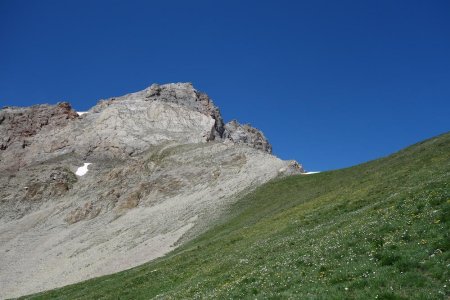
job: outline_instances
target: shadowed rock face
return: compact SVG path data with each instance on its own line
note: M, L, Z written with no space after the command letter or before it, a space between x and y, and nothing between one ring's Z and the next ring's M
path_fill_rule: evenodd
M81 117L65 102L54 106L42 105L24 108L11 107L0 110L0 254L0 298L13 297L56 287L133 267L165 254L208 228L212 222L221 216L243 191L248 191L277 176L295 174L304 171L295 161L283 161L271 155L271 146L260 131L233 121L225 125L219 111L206 94L196 91L191 84L179 83L152 86L142 91L101 101ZM76 169L90 162L87 173L82 176L75 176Z

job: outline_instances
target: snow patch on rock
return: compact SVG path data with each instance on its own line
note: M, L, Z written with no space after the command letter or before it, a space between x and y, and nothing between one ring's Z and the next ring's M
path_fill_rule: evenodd
M85 164L81 167L79 167L75 173L77 176L81 176L80 177L85 175L88 171L88 166L92 163L83 163Z

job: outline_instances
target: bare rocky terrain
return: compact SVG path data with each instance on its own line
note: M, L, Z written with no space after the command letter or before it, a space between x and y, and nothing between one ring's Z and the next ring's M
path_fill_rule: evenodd
M0 298L15 297L57 287L130 268L164 255L179 245L202 232L216 221L239 196L273 178L303 172L302 168L296 161L282 161L271 154L272 148L262 132L248 125L242 125L235 121L225 124L218 109L206 94L196 91L189 82L163 85L153 85L143 91L100 101L86 113L81 115L74 111L68 103L27 107L4 107L0 112ZM76 176L76 170L89 162L86 175Z

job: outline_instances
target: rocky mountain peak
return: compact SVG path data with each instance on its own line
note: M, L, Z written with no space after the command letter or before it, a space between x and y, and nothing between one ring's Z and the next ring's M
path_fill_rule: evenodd
M68 103L27 107L7 107L0 110L0 251L3 255L0 261L0 298L9 298L60 286L86 279L127 269L161 256L207 229L244 193L275 177L303 173L302 167L296 161L284 161L270 154L272 148L261 131L235 121L224 124L219 110L205 93L200 92L187 82L152 86L139 92L103 100L82 115L75 112Z
M68 153L76 153L83 157L119 158L124 159L129 156L146 151L149 147L168 142L183 143L193 143L213 141L219 142L230 141L234 143L248 146L268 153L272 153L272 147L262 132L248 125L242 125L234 120L225 125L219 109L205 93L197 91L191 83L170 83L161 85L153 84L144 90L118 97L101 100L86 114L79 116L71 107L69 103L63 102L56 105L38 105L30 107L8 107L0 110L0 161L6 161L0 168L19 168L30 163L42 161Z
M171 83L162 85L153 84L148 88L143 91L145 98L151 100L175 103L196 111L213 118L215 122L211 135L207 140L230 140L236 143L244 144L272 154L272 147L261 131L253 127L249 124L242 125L235 120L225 124L218 108L208 96L207 94L198 91L193 87L192 83Z
M148 88L144 90L145 98L151 100L175 103L186 107L192 110L197 111L205 115L212 117L215 121L214 127L208 140L213 140L217 138L222 138L224 127L224 123L219 110L214 104L207 94L198 91L193 87L192 83L171 83L162 85L153 84Z

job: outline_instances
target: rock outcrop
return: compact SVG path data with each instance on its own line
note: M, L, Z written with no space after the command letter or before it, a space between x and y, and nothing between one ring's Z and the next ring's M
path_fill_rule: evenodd
M138 265L163 255L205 230L226 212L228 207L242 194L277 176L303 173L302 167L293 161L283 161L270 154L271 146L261 132L247 125L240 125L235 120L225 125L218 109L206 94L196 91L191 84L179 83L152 86L142 91L101 101L81 117L65 102L54 106L42 105L25 108L10 107L0 110L0 251L0 298L13 297L52 288L119 271ZM74 172L89 163L89 168L78 177Z
M0 110L0 171L6 167L18 168L20 164L20 159L25 152L28 152L28 147L32 145L35 136L42 131L47 132L55 131L65 127L72 120L78 118L78 114L72 109L69 103L65 102L61 102L54 106L50 105L38 105L23 108L19 107L5 107Z
M224 130L223 139L229 139L234 142L240 144L244 144L254 148L260 150L264 151L268 153L272 153L272 147L261 131L247 124L243 125L239 124L236 120L234 120L224 125Z

